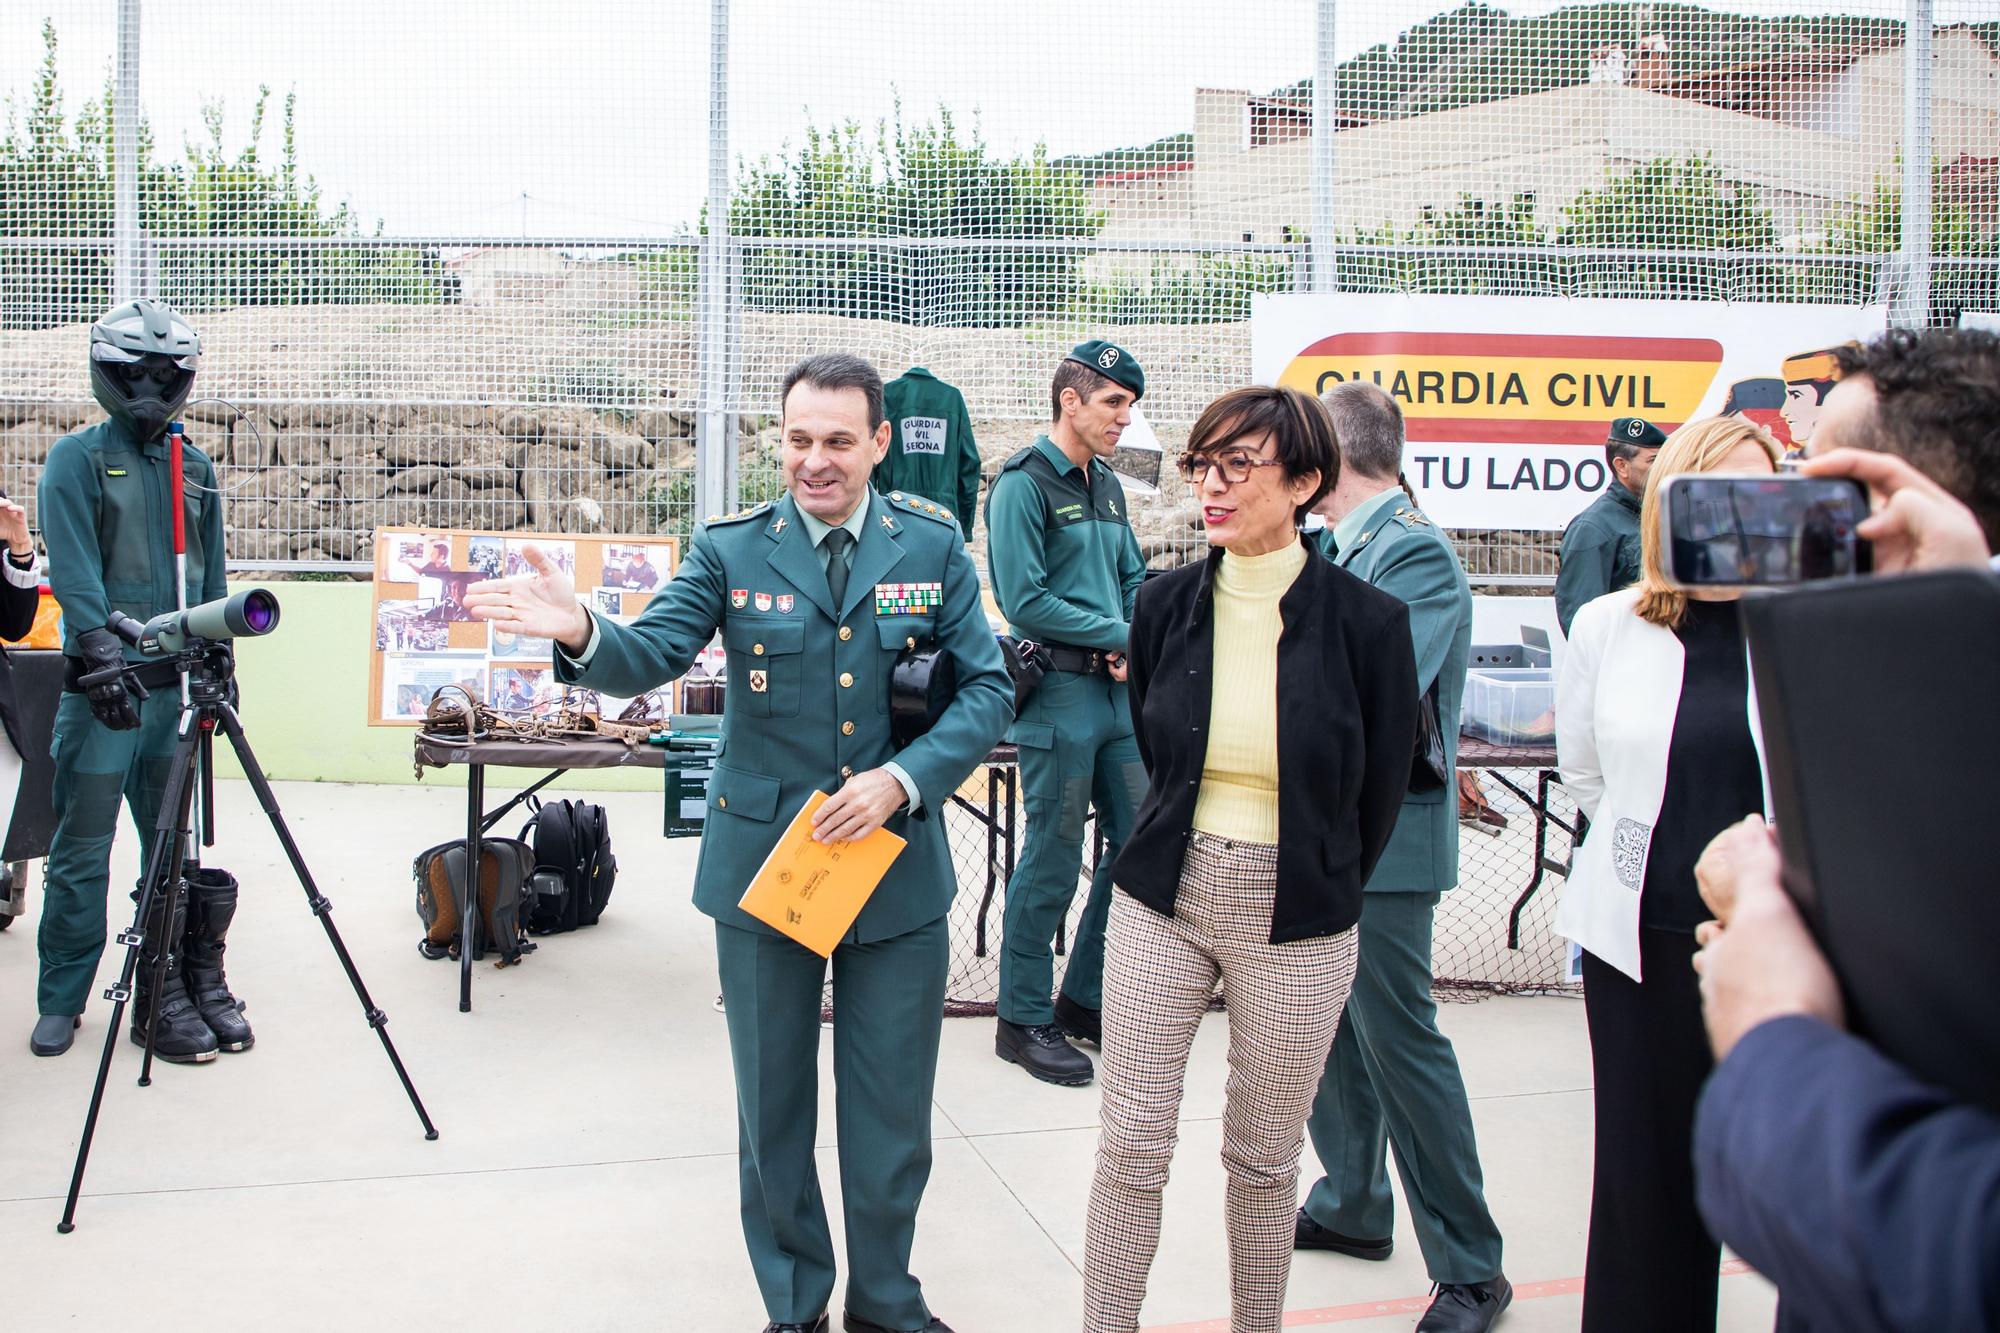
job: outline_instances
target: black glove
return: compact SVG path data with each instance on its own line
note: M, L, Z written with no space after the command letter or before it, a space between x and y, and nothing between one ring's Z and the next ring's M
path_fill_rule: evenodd
M87 687L87 697L92 714L101 723L111 730L129 730L140 726L140 715L123 679L124 658L120 641L109 629L99 628L82 631L77 639L86 674L107 670L120 672Z

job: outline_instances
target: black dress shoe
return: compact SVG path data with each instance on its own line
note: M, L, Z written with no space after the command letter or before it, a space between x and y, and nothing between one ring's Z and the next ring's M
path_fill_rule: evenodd
M1054 1005L1055 1023L1067 1037L1102 1047L1101 1034L1101 1010L1086 1007L1072 1000L1066 995L1058 995Z
M1093 1080L1094 1068L1088 1056L1072 1047L1054 1023L1022 1026L999 1018L997 1025L995 1049L1001 1059L1021 1066L1039 1080L1062 1086L1085 1086Z
M1389 1259L1393 1249L1393 1238L1363 1239L1349 1237L1318 1224L1303 1207L1296 1216L1294 1250L1317 1250L1334 1252L1366 1260L1379 1261Z
M828 1314L822 1313L817 1319L807 1322L769 1322L765 1327L762 1333L830 1333L830 1319Z
M1416 1333L1482 1333L1490 1328L1511 1302L1512 1286L1503 1274L1489 1281L1475 1284L1439 1284L1436 1297L1416 1328Z
M905 1333L861 1318L845 1311L843 1317L843 1327L846 1333ZM954 1333L941 1319L934 1317L918 1329L907 1333Z
M45 1015L39 1017L31 1033L30 1046L32 1054L45 1057L56 1056L66 1052L72 1045L75 1030L80 1027L80 1016L58 1015Z

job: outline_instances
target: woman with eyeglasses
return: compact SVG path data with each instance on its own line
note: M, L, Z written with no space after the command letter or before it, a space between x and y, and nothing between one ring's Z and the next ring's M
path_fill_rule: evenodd
M1150 787L1114 868L1104 981L1101 1128L1085 1241L1085 1329L1090 1333L1136 1331L1158 1235L1189 1049L1219 982L1227 999L1230 1047L1223 1134L1233 1331L1278 1330L1292 1251L1302 1133L1354 974L1362 886L1387 843L1408 785L1417 720L1415 666L1405 603L1309 552L1299 536L1302 519L1336 480L1339 465L1331 421L1319 403L1294 389L1251 387L1224 394L1199 417L1179 465L1199 504L1210 547L1207 560L1149 581L1140 592L1129 638L1130 700Z

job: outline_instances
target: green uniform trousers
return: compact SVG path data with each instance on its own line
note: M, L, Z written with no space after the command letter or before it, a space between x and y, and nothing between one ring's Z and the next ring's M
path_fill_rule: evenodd
M1104 938L1111 893L1111 867L1133 823L1148 783L1134 736L1124 686L1101 676L1049 671L1008 735L1017 741L1026 823L1023 853L1006 890L997 1010L999 1018L1024 1026L1053 1022L1054 938L1073 901L1082 862L1085 822L1093 804L1105 845L1069 950L1062 991L1076 1005L1101 1010Z
M150 856L155 824L170 769L180 705L177 689L159 688L140 704L141 727L116 731L95 720L82 693L65 692L60 699L53 731L55 829L47 862L39 940L38 1012L43 1015L82 1014L106 942L109 863L121 799L128 805L141 837L142 862Z
M890 1329L920 1329L931 1317L909 1265L916 1215L932 1164L931 1111L949 960L947 919L941 918L906 934L867 944L842 943L832 956L837 1138L848 1267L845 1309ZM815 1163L820 1012L827 960L784 937L717 923L718 963L738 1099L742 1225L769 1319L777 1323L809 1323L828 1308L836 1271L833 1247Z
M1326 1173L1311 1189L1304 1208L1319 1225L1356 1239L1387 1238L1393 1234L1394 1208L1387 1175L1385 1142L1394 1149L1395 1162L1430 1278L1437 1283L1471 1284L1489 1280L1502 1272L1502 1239L1487 1207L1468 1101L1453 1047L1436 1025L1436 1006L1430 994L1432 929L1438 893L1369 892L1363 895L1357 974L1307 1126Z

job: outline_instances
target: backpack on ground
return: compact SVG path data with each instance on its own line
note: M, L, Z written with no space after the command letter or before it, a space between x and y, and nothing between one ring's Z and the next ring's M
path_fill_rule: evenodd
M532 847L535 897L525 925L535 935L558 933L598 923L615 883L617 864L611 850L608 817L602 806L567 799L544 803L531 799L528 806L535 812L521 831L521 840Z
M481 841L481 862L473 946L475 955L491 950L501 955L495 966L513 965L538 946L527 939L526 919L532 899L530 879L535 867L535 852L523 842L512 839L484 836ZM418 946L423 956L432 960L459 956L463 945L458 909L467 859L464 838L425 849L413 861L417 911L426 931Z

